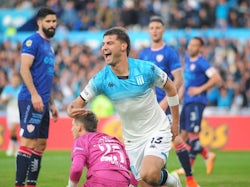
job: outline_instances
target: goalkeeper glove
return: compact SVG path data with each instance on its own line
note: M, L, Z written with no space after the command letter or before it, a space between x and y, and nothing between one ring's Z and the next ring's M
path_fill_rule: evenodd
M77 183L75 183L69 179L68 184L66 187L78 187Z

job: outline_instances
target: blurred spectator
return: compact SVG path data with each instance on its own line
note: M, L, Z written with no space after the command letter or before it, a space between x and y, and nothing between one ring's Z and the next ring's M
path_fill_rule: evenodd
M248 107L248 103L246 94L241 89L240 84L235 84L234 87L234 95L231 106L232 111L235 112L239 111L244 107Z
M0 94L1 94L3 89L8 83L8 77L6 72L1 68L0 71Z
M61 17L61 21L64 22L69 29L72 29L74 25L77 21L79 18L78 13L75 8L75 5L73 0L68 0L70 1L67 1L64 7L63 8L63 9Z
M106 30L107 29L113 26L114 21L113 12L112 10L107 3L103 3L98 6L98 7L96 19L96 25L98 29Z
M224 28L228 26L228 22L229 12L230 8L236 5L237 1L238 0L218 0L218 4L216 6L216 13L215 11L216 17L216 23L218 28Z
M138 13L136 10L135 6L135 2L132 0L124 0L124 4L121 10L121 21L123 26L126 27L137 24L138 22L138 17L137 13Z
M47 6L54 10L59 18L60 18L63 10L62 5L61 1L62 2L63 1L57 0L47 0L46 5Z
M227 86L222 85L219 89L219 93L217 97L217 107L221 108L225 108L230 109L232 102L233 98L234 90L232 87L228 88Z
M73 26L72 30L92 30L95 26L95 21L91 20L89 16L83 11L79 13L80 15L80 19L77 20Z

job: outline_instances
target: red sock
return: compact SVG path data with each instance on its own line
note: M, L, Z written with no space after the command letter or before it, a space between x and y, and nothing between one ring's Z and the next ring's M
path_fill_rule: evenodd
M192 180L193 180L193 176L187 176L186 179L187 181Z
M191 168L193 166L195 159L191 158L190 158L190 162Z
M202 157L205 159L209 158L208 157L208 150L205 148L204 148L201 153Z

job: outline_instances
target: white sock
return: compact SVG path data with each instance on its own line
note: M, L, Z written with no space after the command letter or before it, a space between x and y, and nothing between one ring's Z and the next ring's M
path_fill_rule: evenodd
M166 183L169 187L173 187L176 186L177 181L175 180L177 179L168 173L168 177Z
M15 144L13 140L10 140L9 142L8 149L9 149L13 150L14 148L14 144Z

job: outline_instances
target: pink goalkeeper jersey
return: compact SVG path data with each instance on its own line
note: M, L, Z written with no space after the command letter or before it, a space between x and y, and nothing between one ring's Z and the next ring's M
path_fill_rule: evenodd
M70 171L70 180L79 182L82 172L83 168L86 167L87 169L87 179L86 183L91 184L91 180L96 180L92 182L94 182L98 179L103 182L106 178L108 182L107 187L114 181L123 181L128 184L130 180L129 167L129 160L123 145L119 140L115 138L99 132L90 132L86 134L76 139L75 139L72 152L72 163Z

